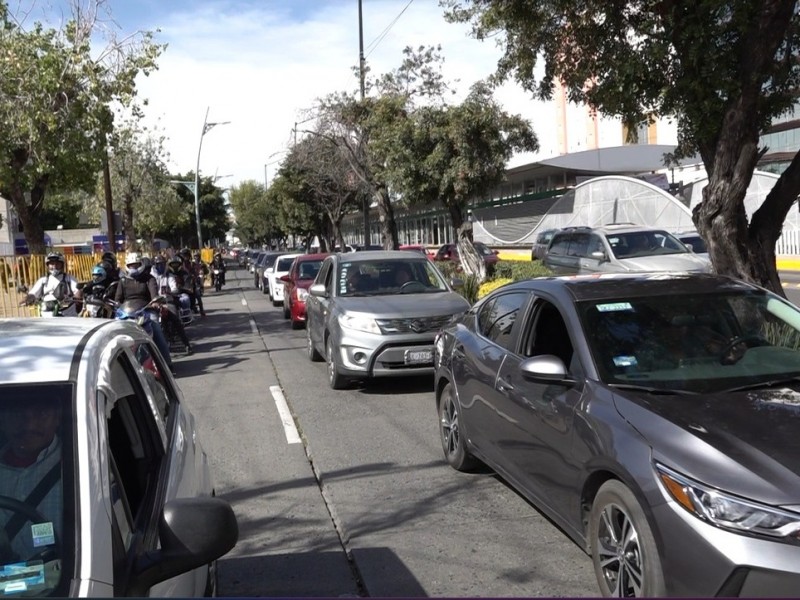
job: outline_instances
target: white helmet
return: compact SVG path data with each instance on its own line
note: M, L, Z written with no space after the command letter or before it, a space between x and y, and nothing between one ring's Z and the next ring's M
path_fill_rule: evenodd
M141 264L141 257L139 253L135 252L130 252L126 254L126 263L125 261L126 266L131 264L135 264L137 263Z

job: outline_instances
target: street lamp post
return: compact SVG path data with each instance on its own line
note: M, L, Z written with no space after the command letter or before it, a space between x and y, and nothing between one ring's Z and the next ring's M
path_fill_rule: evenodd
M217 125L222 125L230 123L230 121L220 122L208 122L207 119L210 108L208 106L204 121L203 128L201 133L198 151L194 187L194 201L198 243L198 249L202 249L203 245L199 206L199 179L200 159L203 137L207 132Z

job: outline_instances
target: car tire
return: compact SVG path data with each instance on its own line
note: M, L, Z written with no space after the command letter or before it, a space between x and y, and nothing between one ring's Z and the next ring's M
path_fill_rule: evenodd
M346 388L350 381L340 373L337 354L334 350L330 337L327 338L326 345L326 354L329 386L335 390L340 390Z
M315 349L311 336L310 325L307 321L306 326L307 335L306 333L307 355L311 362L321 362L323 358L321 354Z
M266 295L269 291L268 284L262 280L261 287L262 294Z
M284 303L281 301L277 301L273 295L272 299L272 303L274 307L277 307L282 305Z
M597 580L603 596L629 596L650 597L665 596L666 592L660 556L655 540L642 508L631 490L619 480L609 480L601 486L595 498L589 517L589 545Z
M480 463L469 451L466 446L466 440L461 427L459 406L451 384L447 383L443 389L438 402L439 428L442 447L446 460L451 467L457 471L468 472L476 469Z

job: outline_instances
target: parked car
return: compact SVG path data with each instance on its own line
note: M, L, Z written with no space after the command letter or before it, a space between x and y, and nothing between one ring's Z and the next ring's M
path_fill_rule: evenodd
M259 259L266 252L260 250L252 252L248 261L248 267L251 274L255 275L255 267Z
M544 264L556 274L576 274L622 272L711 272L711 265L709 260L693 253L670 233L662 230L629 224L620 224L594 228L586 227L570 227L562 229L554 234L543 260Z
M591 555L602 596L796 596L800 579L800 478L797 421L800 398L800 310L777 295L742 281L716 275L654 273L542 278L511 284L490 293L438 336L435 345L435 399L445 460L456 470L469 470L481 463L490 466Z
M272 299L269 287L269 275L274 268L275 262L278 256L282 255L282 251L271 251L266 253L260 272L261 274L259 286L263 294L269 295L270 302Z
M148 334L130 321L65 318L52 319L0 319L0 448L0 518L4 523L0 555L0 589L5 597L32 596L196 596L215 593L215 561L235 545L239 530L230 504L214 496L208 460L178 385Z
M296 253L290 254L281 254L277 256L271 271L268 270L267 278L268 276L269 296L274 307L284 304L284 284L279 278L288 273L295 258L302 254Z
M398 249L401 250L411 251L418 252L422 254L431 259L434 259L435 253L429 251L426 246L422 245L412 244L407 244L405 245L400 245Z
M268 268L275 264L275 259L282 253L272 250L268 250L259 256L255 271L256 281L256 287L260 289L263 294L268 293L264 288L264 281L266 277L266 272Z
M420 254L404 251L374 251L330 255L325 259L306 300L307 353L311 361L327 359L329 384L334 389L342 389L355 380L367 380L371 378L432 373L433 367L432 346L435 332L468 309L469 303L450 287L435 264Z
M254 264L253 268L254 284L257 289L261 289L262 278L266 260L272 253L268 251L261 251L258 255Z
M534 243L532 247L531 256L532 261L543 259L549 244L553 236L559 229L545 229L537 234Z
M492 249L482 242L474 242L473 244L483 259L487 269L487 273L491 274L498 260L498 251ZM460 258L457 244L453 243L449 243L441 246L434 255L434 260L439 261L451 261L460 264Z
M299 329L306 323L306 300L308 293L308 289L314 280L327 253L319 253L298 256L293 262L288 273L280 277L284 289L283 312L284 318L291 319L292 329Z
M677 233L674 236L687 246L696 254L707 259L709 258L708 251L705 241L703 239L697 231L690 231Z

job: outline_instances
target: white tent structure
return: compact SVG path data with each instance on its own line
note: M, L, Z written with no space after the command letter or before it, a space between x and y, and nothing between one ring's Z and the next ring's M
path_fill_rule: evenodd
M572 226L598 226L619 223L633 223L650 227L656 227L674 232L690 230L694 229L690 208L680 200L659 187L640 179L626 176L603 176L584 181L563 195L542 218L535 228L539 231Z
M573 226L598 226L617 223L631 223L663 229L675 233L695 230L691 211L702 199L702 190L707 184L707 177L698 180L684 187L683 199L677 198L661 188L646 181L633 177L613 175L592 178L579 184L564 194L541 219L531 233ZM755 171L745 199L745 207L748 217L753 215L779 177L771 172ZM776 255L800 255L800 212L793 210L788 214L784 224L783 233L776 246Z

